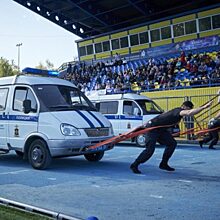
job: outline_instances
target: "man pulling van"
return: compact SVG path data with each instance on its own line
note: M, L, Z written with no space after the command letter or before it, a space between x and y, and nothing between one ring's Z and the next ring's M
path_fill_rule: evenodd
M100 112L105 115L105 117L109 119L112 124L115 136L126 132L134 128L142 125L159 114L161 114L163 111L154 101L147 97L132 93L120 94L106 94L104 89L96 92L88 94L89 98ZM133 139L132 138L132 142L136 142L137 146L145 146L145 135L140 135Z
M0 78L0 153L7 153L11 150L15 150L18 155L28 159L33 168L38 169L44 169L48 167L53 157L69 156L76 155L83 155L89 161L99 161L103 156L105 151L113 148L112 144L105 145L100 148L89 151L87 147L112 137L113 133L111 123L101 113L97 112L93 105L86 96L71 83L65 80L49 77L22 75ZM26 68L26 72L31 72L32 68ZM38 71L34 69L35 74Z

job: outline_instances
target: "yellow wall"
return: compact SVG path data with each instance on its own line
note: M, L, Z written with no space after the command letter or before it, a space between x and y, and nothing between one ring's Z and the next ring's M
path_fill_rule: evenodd
M173 22L173 24L181 23L186 21L193 20L196 18L196 14L193 14L185 16L177 18L176 18L172 20Z
M141 27L129 30L129 34L135 34L147 31L148 30L148 26L145 26Z
M149 48L149 44L142 44L144 45L140 45L131 47L131 53L139 52L139 51L144 49Z
M202 37L210 36L215 35L220 35L220 29L216 30L213 30L200 33L199 36Z
M116 33L111 35L111 39L123 37L128 35L128 32L127 31L123 31L123 32Z
M172 43L172 39L167 39L165 40L161 40L156 42L152 42L151 45L153 47L164 45Z
M86 55L88 56L83 56L79 59L82 61L90 60L94 59L94 55Z
M193 98L194 104L195 106L199 106L208 101L209 99L208 95L209 96L212 98L213 96L217 95L217 94L220 89L220 87L210 87L206 88L199 88L189 89L171 90L163 91L147 92L141 93L144 95L156 100L158 98L165 98L169 97L182 98L184 99L188 96ZM174 101L174 105L171 105L170 108L174 108L175 107L175 103ZM176 101L178 102L178 100L173 100ZM180 102L182 101L181 99Z
M94 39L94 43L97 43L109 40L109 36L104 36L102 37L101 37Z
M129 48L124 48L126 49L119 49L112 51L112 54L115 55L117 53L121 55L126 54L130 53L129 52Z
M168 26L172 23L171 22L170 20L166 21L165 21L153 24L149 26L149 29L154 29L161 28L167 26Z
M93 43L92 40L86 40L88 41L79 42L79 47L85 46Z
M214 98L212 106L213 107L209 109L211 110L205 110L201 113L197 114L195 117L198 122L202 127L202 128L206 128L208 120L214 116L220 109L220 107L218 103L218 97L216 97L220 88L220 87L212 87L208 88L198 88L192 89L170 90L165 91L145 92L141 94L144 95L153 99L160 107L166 111L174 108L177 107L181 106L182 102L187 100L188 97L193 103L195 108L201 106L209 101ZM182 122L181 126L184 127Z
M199 18L202 17L210 16L212 14L219 14L220 12L220 8L215 8L217 9L213 9L206 11L198 13L198 16Z
M197 34L190 34L192 35L188 35L174 38L174 41L175 43L184 41L188 40L195 39L197 38Z
M78 47L86 46L89 45L106 41L113 39L117 39L134 34L136 34L150 30L160 28L171 25L172 22L172 24L176 24L208 16L218 14L220 14L220 7L217 8L208 10L180 17L164 21L143 26L127 30L112 34L110 33L104 36L95 38L93 39L83 41L83 40L78 42ZM143 49L146 49L150 47L154 47L169 44L173 42L176 43L188 40L195 39L200 38L198 37L203 37L215 35L219 35L220 37L220 29L216 29L218 30L213 30L205 31L201 33L197 34L193 34L177 37L176 37L172 39L161 40L156 42L152 42L150 45L148 44L139 45L128 48L124 48L113 51L109 51L111 56L111 54L113 55L117 52L123 55L126 55L130 53L134 53L138 52ZM103 57L108 58L109 56L108 54L103 52L104 56L100 55L101 54L95 56L96 59L102 58ZM84 56L79 59L81 60L89 60L89 58L94 59L94 57L94 56Z
M96 59L101 59L111 57L111 52L105 52L97 54L96 55Z

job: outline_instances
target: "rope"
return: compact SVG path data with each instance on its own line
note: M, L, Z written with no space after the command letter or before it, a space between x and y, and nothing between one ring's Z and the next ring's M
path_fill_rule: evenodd
M166 125L164 126L157 126L148 128L138 127L132 130L122 134L100 142L92 146L87 147L86 150L90 150L95 149L99 147L110 143L113 145L120 142L125 140L131 138L135 137L141 134L144 134L152 130L160 128L172 127L174 125ZM184 132L178 132L171 135L174 136L186 134L190 134L194 133L196 135L200 135L212 131L220 129L220 127L215 128L211 129L202 129L202 130L198 127L190 129ZM195 131L199 129L201 130L197 131ZM139 130L140 129L142 130Z
M144 125L137 127L129 131L119 135L100 142L92 146L86 147L86 150L90 150L95 149L99 147L110 143L113 145L120 142L125 140L131 138L135 137L141 134L144 134L152 130L160 128L166 128L174 126L174 124L172 125L157 126L153 127L145 128L144 127L147 123L144 124ZM199 127L190 129L184 132L179 132L172 134L174 136L186 134L190 134L195 133L193 134L199 135L212 131L219 129L220 128L208 129L203 129L197 121L195 118L195 120ZM220 95L218 94L201 106L207 105L206 104L213 100ZM200 129L198 132L195 130Z

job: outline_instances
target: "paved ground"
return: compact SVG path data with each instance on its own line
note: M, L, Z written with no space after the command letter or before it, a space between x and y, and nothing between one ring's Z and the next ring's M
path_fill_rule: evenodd
M176 171L172 173L160 170L158 167L163 151L162 147L157 148L153 157L146 163L139 168L143 171L143 175L136 175L130 172L129 166L142 149L133 147L130 145L119 145L114 149L107 152L102 161L98 163L87 162L83 157L76 157L55 159L49 169L44 171L33 170L28 163L20 159L13 153L0 156L0 197L59 212L78 217L84 219L89 216L96 216L101 220L133 220L164 219L175 220L188 219L199 220L203 219L208 220L215 220L220 219L220 147L216 150L201 149L197 146L179 146L171 159L170 164L176 168Z

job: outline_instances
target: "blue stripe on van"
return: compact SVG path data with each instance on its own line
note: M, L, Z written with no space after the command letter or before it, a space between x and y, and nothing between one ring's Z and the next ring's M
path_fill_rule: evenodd
M39 118L38 116L34 116L20 115L4 115L6 116L0 115L0 120L8 120L13 121L11 120L18 121L31 121L38 122L38 118Z
M95 128L94 124L81 112L81 111L77 110L75 111L85 120L87 120L85 121L89 124L91 128Z
M107 119L116 120L118 119L123 120L143 120L143 116L132 116L118 115L105 115L105 116Z
M92 112L88 111L88 113L94 117L98 122L101 126L102 127L104 127L104 125Z

